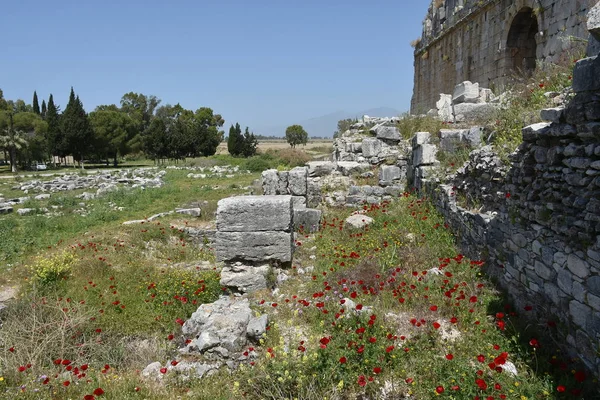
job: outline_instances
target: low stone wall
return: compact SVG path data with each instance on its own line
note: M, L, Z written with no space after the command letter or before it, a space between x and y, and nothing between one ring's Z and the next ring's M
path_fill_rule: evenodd
M600 81L600 57L581 60L575 68L573 86L577 95L565 108L542 111L542 117L551 121L523 128L523 142L513 157L511 167L507 172L497 170L493 157L484 148L472 153L472 158L480 158L451 178L448 184L441 184L434 179L422 178L423 165L413 164L414 186L431 199L457 235L458 242L465 253L473 258L487 260L487 273L496 277L519 308L533 307L529 315L539 320L560 322L564 329L556 333L569 354L580 358L596 375L600 375L600 359L597 350L600 339ZM485 212L470 211L458 205L456 197L461 190L482 200ZM419 146L427 145L427 135L419 132L413 142L413 160ZM483 191L477 180L486 175L489 187Z

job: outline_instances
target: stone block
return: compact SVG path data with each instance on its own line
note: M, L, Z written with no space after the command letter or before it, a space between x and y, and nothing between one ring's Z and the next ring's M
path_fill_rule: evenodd
M336 168L336 164L332 162L328 161L311 161L306 164L308 167L308 176L313 177L319 177L329 175L334 172Z
M448 121L453 122L454 120L452 109L452 95L446 94L440 94L440 99L436 103L437 116L443 121Z
M216 223L218 231L227 232L247 232L270 231L284 231L291 232L293 215L292 210L292 196L239 196L222 199L218 203Z
M574 254L569 254L567 261L567 268L575 275L582 279L587 278L590 273L590 267L588 263Z
M278 188L279 180L278 171L275 169L268 169L270 170L263 171L261 175L262 181L263 193L266 195L276 195L278 192Z
M319 185L316 181L312 179L307 179L307 190L306 203L308 207L317 207L321 202L321 189Z
M523 141L531 142L536 140L540 137L546 135L550 130L550 123L546 122L541 122L543 123L538 123L530 125L522 129Z
M293 250L293 236L291 232L272 231L250 232L229 232L217 231L215 247L217 259L219 261L235 261L266 262L270 261L286 263L291 262Z
M415 167L423 165L431 165L437 163L436 153L437 155L437 146L429 144L424 144L416 147L413 152L413 156L412 165Z
M307 187L308 167L296 167L289 171L288 176L288 190L290 194L298 196L305 196L307 193Z
M540 116L542 120L551 122L558 123L564 122L564 114L565 108L563 107L558 107L554 108L550 108L541 110L540 115Z
M294 210L306 208L306 197L302 196L292 196L292 206Z
M396 126L390 126L382 124L374 126L370 131L375 134L378 139L387 140L397 142L401 140L400 132Z
M345 219L345 227L351 229L362 229L374 222L373 218L367 216L362 214L354 214Z
M397 166L391 166L385 165L381 167L379 173L379 179L380 185L386 186L391 185L393 181L398 180L402 178L401 169Z
M363 156L369 158L378 156L381 151L383 146L381 141L375 138L367 138L362 141L362 150Z
M596 91L600 90L600 56L594 56L578 61L573 72L573 90L577 93L589 91Z
M447 152L452 152L456 150L459 145L461 141L463 130L455 130L443 129L439 131L440 144L440 148Z
M481 136L482 138L483 129L480 127L472 127L469 129L463 131L462 137L462 141L471 147L478 147L482 141Z
M412 146L413 148L424 144L429 144L430 139L432 135L428 132L416 132L413 137L412 140Z
M370 169L370 165L365 163L361 163L354 161L339 161L337 164L337 169L342 175L347 176L351 175L353 173L358 173L363 172Z
M271 268L268 264L256 266L250 265L245 265L239 261L231 264L226 264L221 271L220 285L242 293L248 293L267 288L267 276L271 273Z
M309 232L313 233L318 231L320 227L320 223L322 214L321 210L309 208L305 208L301 209L294 209L294 229L298 230L301 226L305 232Z
M600 41L600 3L598 3L590 9L587 15L587 29L590 33L596 40Z
M481 103L477 104L473 103L461 103L453 106L453 109L456 122L473 121L479 121L489 119L490 115L496 110L497 106L493 104L489 103Z
M476 103L479 98L479 84L468 81L465 81L457 85L456 84L452 97L452 101L454 105L462 103Z
M574 323L581 327L585 327L587 321L591 318L592 314L592 310L588 305L583 304L576 300L569 301L569 312Z

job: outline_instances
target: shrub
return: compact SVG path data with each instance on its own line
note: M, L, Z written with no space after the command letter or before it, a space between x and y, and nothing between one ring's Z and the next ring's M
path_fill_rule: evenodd
M263 157L259 156L257 157L253 157L247 160L243 166L246 169L252 172L260 172L268 169L271 168L269 161L265 160Z
M408 140L412 138L416 132L429 132L435 135L440 129L444 128L443 122L433 117L427 116L413 116L405 113L397 125L402 137L406 140Z
M72 266L75 261L75 257L73 253L67 252L66 251L48 258L39 258L32 267L34 273L35 281L44 285L51 284L67 278L71 273Z
M280 163L286 165L291 168L304 165L313 158L304 151L295 149L282 149L275 152L275 156L280 159Z

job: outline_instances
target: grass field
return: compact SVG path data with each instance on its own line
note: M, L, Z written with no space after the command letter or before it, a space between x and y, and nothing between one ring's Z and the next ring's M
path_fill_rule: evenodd
M257 355L232 374L224 370L203 380L187 379L170 368L187 357L178 352L185 342L180 325L203 303L214 301L223 291L219 284L219 268L211 248L193 244L180 229L180 225L212 225L218 199L244 193L259 173L240 174L233 178L190 179L185 170L168 170L163 188L121 191L90 201L86 218L76 213L80 201L71 192L57 194L38 206L59 205L62 215L0 216L0 288L15 287L19 292L0 316L0 398L11 399L320 399L532 399L593 398L596 383L572 360L559 353L547 337L560 327L550 320L528 325L520 318L530 309L515 309L485 275L485 262L465 258L455 248L453 235L427 201L405 194L391 202L366 207L361 211L375 220L369 227L356 231L345 229L343 221L353 209L326 209L319 233L298 233L293 265L287 272L289 279L281 284L277 294L267 290L250 294L250 303L256 312L269 314L269 331L251 350ZM205 202L201 219L168 216L140 225L122 225L123 221L142 218L194 202ZM159 381L143 379L139 371L156 360L166 367ZM233 161L222 155L196 161L209 164ZM17 194L8 180L0 183L0 193Z

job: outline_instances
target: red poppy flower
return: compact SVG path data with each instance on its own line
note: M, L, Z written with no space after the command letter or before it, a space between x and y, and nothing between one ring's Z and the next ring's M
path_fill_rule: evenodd
M373 369L373 373L376 374L382 373L381 372L381 368L379 367L374 367Z
M64 381L62 384L63 386L68 387L70 385L70 381Z
M366 379L364 375L360 375L358 378L357 382L359 386L364 387L367 383Z
M447 360L453 360L453 354L448 354L445 356Z
M444 391L444 387L442 386L438 386L436 387L436 391L438 394L442 394Z
M99 396L103 395L105 393L103 389L101 388L96 388L93 393L94 395Z
M483 379L477 378L475 382L478 387L482 390L486 390L487 388L487 384Z
M483 363L485 360L485 356L481 354L477 356L478 361Z
M167 372L167 368L164 367L160 369L160 371L162 374L166 374Z
M557 386L556 390L561 393L566 391L566 387L562 385L558 385L560 386Z
M347 362L347 361L346 357L341 357L339 360L339 362L343 364Z
M95 400L95 397L92 395L88 395L90 394L84 396L84 400Z
M435 329L439 329L441 326L438 322L434 322L433 325L433 326Z
M430 310L434 312L438 310L438 307L436 305L432 305L431 307L430 305Z

